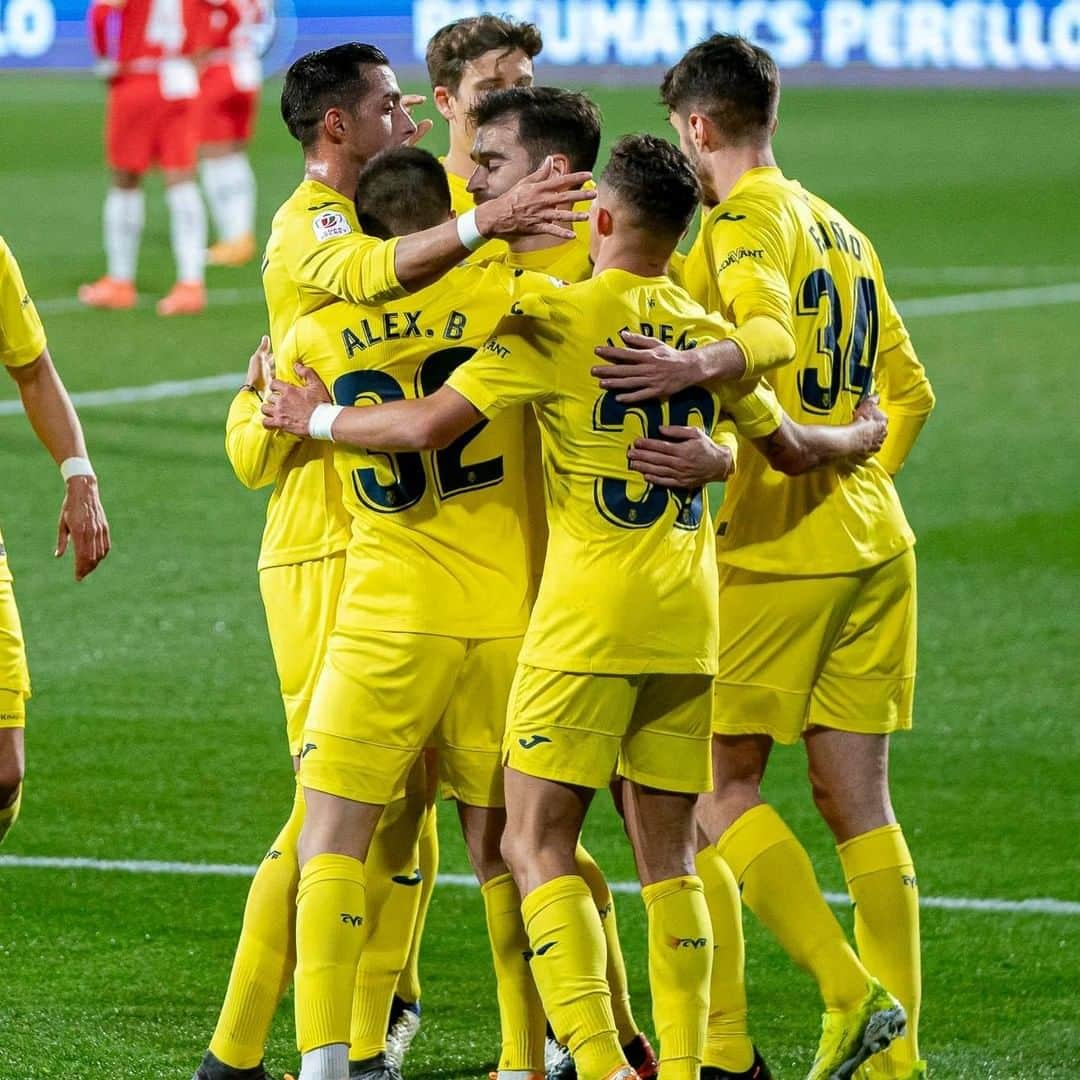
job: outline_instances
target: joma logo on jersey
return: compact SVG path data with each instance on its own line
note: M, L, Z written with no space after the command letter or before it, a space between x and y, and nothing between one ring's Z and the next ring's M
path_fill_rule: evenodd
M671 947L675 949L692 949L697 950L705 948L708 944L708 938L686 938L672 937L670 940Z
M523 738L518 738L519 745L524 749L529 750L543 743L549 743L553 742L550 738L539 734L535 734L527 739Z
M539 946L535 951L535 956L542 956L544 955L557 945L557 941L551 941Z
M317 749L317 744L311 743L309 742L304 745L300 754L300 757L303 758L311 751Z
M358 927L363 925L364 919L362 915L355 915L344 912L340 914L340 919L342 923L350 925L354 927Z

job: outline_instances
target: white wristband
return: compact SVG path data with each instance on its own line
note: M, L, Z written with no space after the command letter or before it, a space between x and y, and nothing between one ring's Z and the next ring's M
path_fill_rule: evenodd
M95 477L96 475L89 459L81 457L69 457L60 464L60 470L62 477L65 482L74 477Z
M321 404L316 406L309 420L308 433L311 438L326 441L333 441L332 426L337 417L343 411L343 405Z
M481 234L476 225L476 210L471 210L456 217L457 230L460 243L469 251L475 251L489 239Z

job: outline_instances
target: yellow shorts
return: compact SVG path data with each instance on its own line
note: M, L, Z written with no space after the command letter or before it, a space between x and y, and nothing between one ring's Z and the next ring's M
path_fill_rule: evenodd
M323 663L329 638L335 624L338 600L344 578L345 554L341 553L296 564L265 568L259 573L260 588L285 711L289 753L294 756L300 753L307 714Z
M722 564L720 568L720 657L713 730L719 734L765 734L784 744L797 742L807 728L818 726L859 733L882 734L911 727L916 658L916 580L914 551L909 550L887 562L854 574L817 577L784 577L754 573Z
M711 790L710 732L713 702L712 676L689 674L651 674L629 675L577 674L542 669L520 664L511 690L503 757L506 765L528 775L594 789L605 788L616 775L664 791L698 793Z
M5 574L0 577L0 728L25 727L25 701L30 695L31 689L21 624L10 577Z
M303 786L361 802L385 804L400 796L407 775L425 746L437 747L444 791L464 804L485 807L503 806L501 746L509 692L522 639L468 640L444 636L337 628L330 638L325 662L308 715L299 775Z

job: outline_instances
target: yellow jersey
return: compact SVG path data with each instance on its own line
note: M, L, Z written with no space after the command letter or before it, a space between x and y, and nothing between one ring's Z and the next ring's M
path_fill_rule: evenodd
M42 323L23 280L19 266L4 239L0 236L0 364L10 368L26 366L38 358L46 350L46 337ZM0 534L0 580L11 580L3 539Z
M642 434L657 437L662 424L693 425L711 431L726 412L749 438L767 435L778 427L783 415L771 391L757 379L729 386L716 393L694 387L663 403L619 404L614 392L602 391L590 373L596 344L618 341L621 328L658 337L682 348L726 337L732 327L703 309L665 277L647 278L610 268L591 279L544 296L524 296L482 350L449 377L448 384L490 419L512 406L533 402L541 432L550 541L542 580L520 658L531 666L578 673L715 672L718 646L717 570L708 523L707 494L701 490L670 490L650 485L627 467L627 451L632 440Z
M475 638L515 637L524 632L531 598L524 443L524 410L514 410L489 423L483 420L445 449L429 453L382 453L345 446L331 446L352 528L338 622L368 629ZM432 394L485 341L518 293L556 287L548 278L510 273L501 265L455 267L438 282L403 299L374 308L335 303L296 321L277 357L282 378L296 380L291 367L298 359L320 375L339 405L366 405Z
M796 343L795 360L768 371L767 376L787 414L804 424L849 424L858 402L881 382L886 411L929 413L934 398L903 323L887 291L881 265L870 241L837 211L771 166L746 172L721 204L707 214L684 267L685 285L700 303L739 326L755 316L768 316L784 326ZM891 435L880 456L853 468L826 467L792 478L772 470L760 454L743 454L717 519L717 550L720 561L757 572L791 575L819 575L851 572L887 561L915 542L884 461L896 460L898 443ZM913 441L910 423L901 438Z
M272 344L276 347L299 316L336 301L373 302L403 293L393 268L397 240L383 241L362 234L353 200L317 181L305 179L275 214L261 269ZM328 447L263 428L257 397L242 390L231 403L226 426L226 451L237 477L250 488L273 484L259 556L259 570L324 557L345 550L349 533L349 520L341 504L340 487Z

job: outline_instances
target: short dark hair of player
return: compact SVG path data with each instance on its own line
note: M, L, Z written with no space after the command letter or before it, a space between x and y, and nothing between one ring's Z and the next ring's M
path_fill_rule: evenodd
M397 147L380 152L368 162L359 176L356 200L359 222L365 233L380 239L406 235L442 224L450 218L452 203L451 194L445 170L438 160L427 151L413 147Z
M700 198L700 189L691 163L679 149L664 139L648 134L634 134L622 137L612 148L610 159L600 178L600 183L614 190L621 204L632 211L640 227L663 235L675 243L682 236L693 217Z
M506 53L519 49L531 60L542 51L543 42L540 30L533 24L491 14L483 14L456 20L439 29L431 38L426 48L426 62L432 87L444 86L455 96L461 83L466 65L489 51L496 50Z
M351 111L369 89L368 68L389 65L389 60L379 48L370 44L351 42L304 54L290 66L286 74L281 96L281 113L289 133L306 148L314 142L326 111L332 108L346 108Z
M595 103L584 94L545 86L541 87L515 87L492 91L480 97L470 111L470 119L476 128L510 117L518 120L518 138L527 151L533 168L537 168L550 153L565 154L573 171L591 171L597 159L601 136L601 113Z
M776 63L766 50L737 35L716 34L690 49L680 61L666 73L661 88L662 100L670 112L683 113L689 109L708 117L726 139L737 145L757 145L768 141L776 117L780 90L780 79Z

